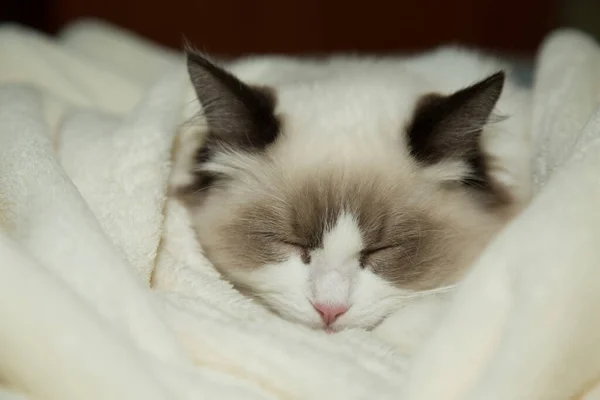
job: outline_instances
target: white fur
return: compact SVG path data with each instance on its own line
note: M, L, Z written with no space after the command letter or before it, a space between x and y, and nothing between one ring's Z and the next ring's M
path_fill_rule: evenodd
M337 304L350 306L350 298L360 267L358 257L363 246L360 230L353 216L344 213L339 218L333 228L324 234L323 249L318 249L313 252L310 270L311 295L314 303L327 304Z

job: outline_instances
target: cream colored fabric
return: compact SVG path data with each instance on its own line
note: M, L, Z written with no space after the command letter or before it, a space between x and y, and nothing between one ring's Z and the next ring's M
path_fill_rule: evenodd
M408 383L402 398L409 400L439 399L452 400L510 400L599 399L599 390L586 395L600 380L600 255L600 74L600 52L597 44L582 34L571 31L560 31L547 38L538 56L534 90L534 135L535 139L534 176L536 195L531 205L488 248L459 289L450 311L430 341L425 344L407 378Z
M600 264L594 245L599 242L600 220L596 205L600 199L598 175L600 119L594 116L598 95L599 52L596 44L576 33L556 33L540 53L534 117L539 152L535 160L538 194L532 206L493 243L459 291L450 314L424 348L406 382L407 361L368 332L350 331L330 336L278 320L232 289L201 254L182 206L165 198L172 146L180 123L195 100L179 56L110 26L84 20L51 38L11 25L0 29L0 300L0 399L271 399L565 399L592 386L600 371L600 353L591 345L600 334L592 314L600 302L595 266Z
M206 261L196 243L181 205L165 201L172 143L188 104L194 100L180 56L157 48L130 35L96 23L78 23L55 40L12 25L0 29L0 149L0 383L32 399L291 399L330 399L393 398L400 388L404 361L367 333L344 333L335 338L286 323L267 313L232 289Z

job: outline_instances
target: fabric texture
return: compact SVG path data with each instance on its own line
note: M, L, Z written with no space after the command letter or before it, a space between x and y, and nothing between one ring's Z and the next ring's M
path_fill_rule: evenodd
M536 195L530 207L493 241L457 292L449 312L412 364L369 332L349 331L330 336L285 322L236 292L211 266L195 240L184 208L166 195L172 149L194 97L180 54L161 48L114 27L91 21L80 21L53 38L16 26L0 27L0 315L0 399L286 399L557 399L578 398L591 391L600 375L600 325L593 323L600 300L599 253L596 248L600 240L600 179L600 112L597 108L600 98L600 48L586 36L572 31L557 32L547 39L538 56L534 87L535 180Z

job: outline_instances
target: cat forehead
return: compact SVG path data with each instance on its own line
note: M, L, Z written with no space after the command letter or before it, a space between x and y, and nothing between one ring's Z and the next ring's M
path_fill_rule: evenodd
M362 62L345 64L343 68L335 68L335 65L320 64L312 67L305 65L301 68L289 65L278 68L273 65L254 65L257 63L242 64L232 68L235 74L243 81L251 85L271 88L276 98L276 112L293 118L294 122L304 125L317 125L321 121L328 125L346 121L349 127L362 122L374 122L381 118L398 119L404 111L410 113L414 102L422 95L435 89L419 74L413 73L399 64L381 63L370 60L366 64Z
M280 133L277 140L266 152L280 167L295 170L309 169L313 165L334 166L344 169L358 177L381 173L406 175L412 173L416 164L410 156L406 133L407 122L412 112L412 108L401 114L395 107L390 107L388 111L383 111L367 102L364 106L349 101L345 104L331 103L321 106L315 102L307 107L280 107L278 113L280 123ZM300 108L300 112L293 111Z
M342 79L321 81L317 84L309 84L305 83L275 87L274 92L277 98L276 112L288 120L292 127L298 125L324 128L335 127L353 131L355 126L361 129L366 124L376 124L397 125L402 121L410 117L415 103L419 97L428 92L425 85L413 84L409 81L401 83L379 80L366 80L358 75L355 79Z
M278 138L268 151L283 164L287 163L293 168L299 164L329 163L333 160L345 164L345 168L351 169L353 165L362 161L372 164L382 163L389 164L389 168L410 169L411 161L406 143L406 130L422 92L411 86L404 88L394 88L381 82L356 82L341 80L313 85L301 84L289 86L275 87L272 92L276 101L274 111L280 123L280 133Z

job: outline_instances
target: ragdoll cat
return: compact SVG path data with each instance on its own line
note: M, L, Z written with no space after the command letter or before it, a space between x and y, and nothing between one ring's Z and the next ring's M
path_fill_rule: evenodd
M203 110L196 120L197 125L181 148L174 171L177 193L189 209L199 241L208 259L238 288L283 318L318 329L336 331L348 328L372 329L413 300L456 282L490 240L527 199L527 165L521 161L527 150L526 130L527 97L508 82L500 64L464 50L443 49L419 57L388 59L341 57L318 61L305 61L274 57L250 59L229 65L226 70L195 51L187 54L188 72Z

